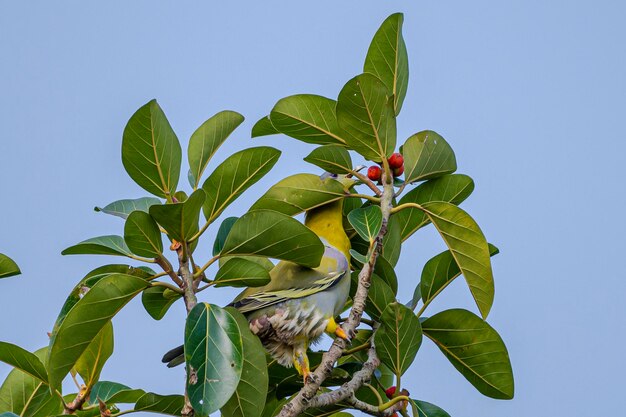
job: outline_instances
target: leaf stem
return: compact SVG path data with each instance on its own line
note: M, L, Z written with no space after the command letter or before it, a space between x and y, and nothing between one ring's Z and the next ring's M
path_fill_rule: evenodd
M346 197L351 198L349 197L356 198L362 198L375 203L379 204L380 202L380 198L375 197L364 194L357 194L359 193L354 194L350 193L352 194L346 194Z
M378 391L375 387L368 383L365 383L364 386L371 390L371 391L376 397L378 401L379 406L384 403L384 402Z
M152 281L156 279L164 276L168 276L168 273L166 272L162 272L154 275L147 279L147 281Z
M371 347L371 342L367 342L363 344L358 346L344 351L342 355L345 356L350 355L357 352L368 349Z
M186 242L191 243L199 238L206 230L209 226L214 220L213 218L209 218L199 231L190 238L190 239Z
M127 410L121 411L117 413L112 415L112 417L115 417L141 411L142 410L138 410L131 409Z
M157 263L157 260L155 259L145 258L133 255L134 254L126 254L126 256L130 258L141 262L148 263Z
M159 281L151 282L151 286L156 287L164 287L182 295L183 293L184 295L184 291L180 288L168 283Z
M402 194L407 184L406 180L405 182L402 183L396 192L395 191L394 198L395 198Z
M394 214L402 210L409 208L416 208L420 210L425 211L424 207L416 203L408 202L410 203L405 203L395 207L391 210L391 214Z
M215 284L215 281L209 281L207 284L199 288L198 289L196 292L197 293L201 292Z
M220 254L213 256L208 262L193 274L193 278L196 279L202 276L206 269L210 266L216 261L220 258Z
M399 395L399 396L393 398L389 401L386 403L382 404L378 407L379 411L383 411L402 401L408 401L411 399L407 396L403 395Z

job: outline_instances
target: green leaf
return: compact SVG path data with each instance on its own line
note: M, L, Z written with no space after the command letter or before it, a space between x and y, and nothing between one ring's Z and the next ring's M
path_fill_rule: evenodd
M225 405L236 389L240 380L243 366L243 341L237 322L233 316L225 310L217 306L206 303L199 303L189 313L185 329L185 358L187 369L187 391L190 402L194 409L199 415L207 416Z
M451 417L448 413L439 407L433 404L423 401L410 399L413 410L413 417Z
M396 274L390 263L382 256L378 256L374 268L374 272L383 282L387 284L393 293L393 295L397 294L398 288L398 283ZM364 264L368 262L366 256L361 254L354 249L350 249L350 253L352 257L351 262L355 271L360 271ZM364 241L357 236L357 239L352 238L351 243L362 242Z
M350 249L349 252L351 256L352 259L357 261L358 262L362 265L363 265L368 262L368 260L366 256L360 253L353 249Z
M50 386L54 389L60 388L63 379L102 329L120 309L142 290L150 284L144 279L124 274L112 274L101 279L72 307L51 337L48 367Z
M353 210L359 208L363 205L362 198L350 197L348 198L344 198L343 203L343 226L345 231L348 236L353 236L356 232L351 225L347 219L347 215Z
M418 133L408 138L400 150L404 158L405 172L405 182L410 183L439 177L443 175L453 173L457 168L455 155L452 149L445 139L435 132L427 130Z
M397 374L404 374L412 363L419 349L422 339L422 333L419 320L410 309L401 304L395 302L387 305L380 318L381 325L375 334L374 340L377 353L381 361Z
M47 417L61 413L63 408L59 397L52 394L49 387L43 381L28 374L19 369L13 369L8 375L0 387L0 410L14 413L20 416L29 417ZM37 350L34 354L40 362L44 363L48 347Z
M372 161L379 162L388 157L394 152L396 141L396 124L393 103L393 96L383 82L373 75L366 73L353 78L344 86L339 95L337 106L337 115L338 123L345 139L347 146L353 149L367 159Z
M412 299L407 303L406 302L406 306L412 310L414 310L421 299L422 295L421 294L421 288L419 283L415 288L414 291Z
M165 115L156 100L152 100L135 112L128 122L124 130L122 144L122 162L128 174L136 183L147 191L157 196L169 198L176 190L180 174L181 158L181 148L177 138Z
M456 278L462 274L451 252L445 251L427 261L422 271L420 284L418 285L420 294L425 304L428 304ZM491 257L500 252L497 247L489 244L489 251Z
M387 86L394 96L394 103L395 115L399 114L408 87L409 69L408 56L405 43L402 34L403 15L400 13L395 13L388 17L382 24L376 33L369 47L364 66L364 72L370 73L378 77Z
M36 355L16 345L6 342L0 342L0 361L4 362L42 381L47 384L48 379L48 375L44 365Z
M163 248L161 233L157 224L153 218L148 213L141 211L135 211L129 215L125 222L124 233L124 239L129 249L137 255L149 258L156 258L162 256Z
M122 390L117 392L111 396L107 401L111 404L126 404L135 403L142 397L147 393L141 389L129 389L127 390Z
M223 111L216 114L204 122L192 135L189 142L188 151L188 157L190 168L190 176L194 179L193 188L197 189L202 174L211 158L222 144L237 127L244 121L244 117L239 113L232 111Z
M253 204L250 210L260 210L265 209L275 211L292 216L343 198L345 194L343 185L339 182L331 178L322 179L318 176L313 174L295 174L280 181L274 185L262 196Z
M304 160L323 169L324 170L331 173L341 174L345 174L353 169L353 164L349 153L343 146L337 145L324 145L313 150Z
M132 256L132 253L126 244L123 237L115 235L104 236L96 237L85 240L62 251L62 255L92 254L123 256Z
M21 272L18 266L12 259L5 255L0 253L0 278L5 278L16 275L20 274Z
M393 266L383 257L381 256L377 258L376 263L374 267L374 271L392 290L395 295L398 291L398 280Z
M97 212L101 212L125 219L134 211L142 211L147 213L150 206L157 204L161 204L161 200L154 197L143 197L136 199L125 199L116 201L109 204L102 208L97 206L93 209Z
M394 293L390 287L379 277L375 274L372 274L371 278L370 287L368 293L368 300L365 307L365 312L374 320L379 321L387 305L396 301ZM356 290L358 281L358 271L354 271L351 276L352 283L351 290L351 296L353 296Z
M272 124L269 115L262 118L256 122L252 129L251 134L252 138L263 136L271 135L280 133Z
M270 147L256 147L243 150L232 155L216 168L207 179L202 186L207 196L203 209L207 221L212 222L223 212L225 208L247 189L254 184L270 171L277 161L282 152Z
M227 262L232 259L243 259L257 264L264 268L265 270L270 271L274 268L275 265L269 259L265 257L255 256L245 256L238 255L234 256L220 256L218 263L219 267L221 267Z
M261 256L290 261L312 268L319 266L324 250L324 246L317 235L301 223L289 216L271 210L256 210L244 214L233 226L227 238L222 251L222 255L230 255Z
M383 256L378 256L374 268L374 273L382 279L392 290L394 294L397 294L398 288L398 283L397 276L393 267ZM367 262L367 261L363 255L358 254L358 256L355 260L359 263L357 264L358 270L362 268L363 264ZM351 254L353 253L351 248Z
M134 403L146 393L140 389L132 389L125 385L119 383L107 381L100 381L95 384L91 390L90 396L87 405L94 405L98 404L98 399L108 404L125 403Z
M228 313L236 320L242 338L243 356L243 363L241 377L234 394L221 409L221 413L223 417L260 417L263 411L262 405L265 401L268 390L268 378L267 365L265 355L265 351L258 337L252 334L249 328L249 324L246 318L234 308L227 308Z
M169 237L178 241L183 242L189 240L192 236L198 232L199 228L198 224L200 211L205 200L205 193L201 188L192 193L186 201L179 203L152 206L150 209L150 214L166 231Z
M232 227L238 218L236 217L228 217L223 220L219 228L214 242L212 254L213 256L217 256L221 252L227 237Z
M276 103L269 116L273 127L281 133L302 141L315 144L345 144L338 126L335 111L336 105L335 101L321 96L309 94L300 94L283 98Z
M215 276L215 287L223 287L227 286L234 287L257 287L265 285L270 282L270 276L268 271L263 266L249 260L238 258L232 258L222 265Z
M144 290L142 294L142 304L150 316L156 320L161 320L174 302L181 298L181 295L171 290L161 286L153 286Z
M453 204L442 202L433 202L422 205L423 209L444 240L467 282L471 292L483 317L486 318L493 303L494 293L494 286L493 275L491 267L489 247L484 235L475 221L464 211Z
M376 205L372 205L366 207L353 210L347 216L349 221L361 238L372 243L378 235L382 226L382 213L380 207Z
M163 396L148 392L138 399L134 407L134 411L140 411L155 412L168 415L176 416L180 416L184 405L184 397L181 395L169 395Z
M429 318L422 323L423 333L435 343L458 371L480 392L488 397L500 399L512 399L514 395L514 381L508 352L500 336L490 325L469 311L461 309L454 309L441 312Z
M287 398L277 398L276 392L272 389L268 394L266 399L263 404L263 409L261 417L275 417L280 411L280 410L288 400Z
M399 204L412 203L422 204L437 201L443 201L458 205L464 201L471 194L474 189L474 181L468 176L460 174L444 175L444 176L424 182L406 194L400 199ZM416 208L406 208L393 215L401 225L401 231L402 241L404 241L419 229L430 223L428 218L423 211Z
M87 387L92 387L98 380L103 367L106 362L113 352L114 343L113 332L113 326L109 321L93 339L86 349L75 363L74 367L83 380Z
M118 264L111 264L99 267L89 272L74 288L63 305L55 323L52 333L56 333L59 327L64 320L68 313L89 289L94 286L97 282L106 277L113 274L123 274L135 276L144 279L148 279L155 275L155 272L145 267L136 268L128 265Z
M401 226L395 215L389 219L387 227L387 232L383 240L383 246L382 255L394 268L400 258L402 240L401 239Z

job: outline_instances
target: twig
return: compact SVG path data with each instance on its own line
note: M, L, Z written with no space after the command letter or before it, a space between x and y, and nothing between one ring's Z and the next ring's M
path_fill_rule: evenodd
M68 415L75 414L76 411L81 410L83 405L89 397L90 391L90 387L82 385L77 395L73 401L69 403L64 405L63 415Z
M353 376L351 380L343 384L339 389L321 394L311 399L307 407L323 407L343 401L350 398L361 387L366 383L370 381L375 369L381 364L376 354L375 347L371 346L368 352L368 359L363 365L362 369L356 372Z
M383 194L379 188L366 176L355 170L352 170L348 172L356 177L362 182L366 185L379 197Z
M173 270L173 268L169 261L164 257L162 256L158 258L156 258L156 262L173 281L181 288L183 287L183 282Z

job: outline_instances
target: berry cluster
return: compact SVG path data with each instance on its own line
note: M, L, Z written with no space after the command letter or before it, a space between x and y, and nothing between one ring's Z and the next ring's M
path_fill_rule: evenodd
M392 170L394 177L398 177L403 174L404 170L404 161L403 156L399 153L393 153L388 159L389 165ZM375 165L368 167L367 175L370 180L374 181L378 181L381 179L382 171L380 166Z

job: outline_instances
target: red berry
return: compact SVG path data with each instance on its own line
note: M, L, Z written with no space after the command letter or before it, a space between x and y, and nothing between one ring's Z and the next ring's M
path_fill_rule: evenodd
M392 399L396 391L396 386L392 386L386 390L385 391L386 396L390 399Z
M377 181L381 178L382 172L380 167L378 166L370 166L368 169L367 174L368 178L373 181Z
M393 169L393 173L394 177L398 177L403 174L404 170L404 165L400 165L402 166Z
M396 168L400 168L403 164L404 160L403 156L399 153L393 153L389 159L388 160L389 166L394 169Z

